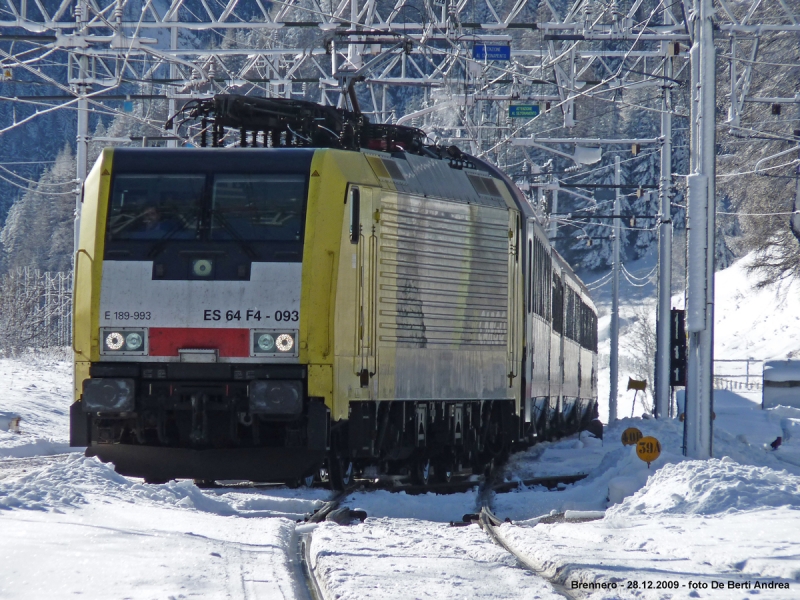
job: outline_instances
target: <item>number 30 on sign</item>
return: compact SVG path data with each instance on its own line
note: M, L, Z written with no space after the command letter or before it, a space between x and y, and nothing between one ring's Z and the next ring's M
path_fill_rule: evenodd
M660 456L661 450L660 442L655 438L651 436L647 436L640 439L637 443L636 451L639 458L647 463L649 468L650 463L655 460Z

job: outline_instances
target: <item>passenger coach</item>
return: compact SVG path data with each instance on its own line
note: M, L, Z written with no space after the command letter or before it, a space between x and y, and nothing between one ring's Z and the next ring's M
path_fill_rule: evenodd
M174 478L309 481L323 466L337 485L346 485L355 474L410 473L424 484L432 475L444 480L506 456L513 446L578 430L596 415L597 316L585 288L551 246L521 192L495 167L454 151L426 148L414 153L404 144L364 138L356 149L297 147L310 139L285 123L281 134L241 131L240 145L269 145L273 147L170 149L105 149L85 181L74 299L75 402L71 410L71 445L88 445L87 453L115 463L119 472L158 481Z

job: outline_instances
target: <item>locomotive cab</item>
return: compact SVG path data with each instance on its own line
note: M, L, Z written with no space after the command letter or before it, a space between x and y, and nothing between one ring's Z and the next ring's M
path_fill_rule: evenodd
M159 481L177 476L199 479L284 479L306 474L320 464L328 445L328 408L307 395L307 367L299 362L299 321L305 222L312 149L267 152L117 149L104 151L87 180L77 265L75 330L76 400L72 410L72 444L89 446L88 453L113 461L121 472Z

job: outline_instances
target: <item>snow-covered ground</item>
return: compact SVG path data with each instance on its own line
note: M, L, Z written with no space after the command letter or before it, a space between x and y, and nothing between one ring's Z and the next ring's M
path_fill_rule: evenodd
M536 486L492 497L495 514L514 520L500 528L500 536L532 566L578 597L605 598L740 597L791 598L800 596L800 411L784 407L761 411L757 393L715 392L714 460L690 461L681 456L682 424L679 420L623 419L607 428L603 441L584 435L537 446L514 456L504 470L509 481L547 475L586 473L587 478L554 492ZM66 361L36 354L0 363L0 598L308 598L297 563L297 536L312 527L295 524L331 496L327 490L277 487L199 489L188 480L153 486L119 475L110 467L68 448L68 409L70 401L70 366ZM478 490L445 496L357 492L345 500L348 507L365 509L370 517L362 524L346 527L327 522L313 529L309 554L329 598L552 598L559 590L519 567L511 556L492 544L476 525L452 528L446 523L478 509ZM770 359L797 356L800 348L799 293L766 289L752 298L742 266L736 265L717 277L717 357ZM661 440L662 455L648 466L619 441L622 431L631 425ZM11 416L21 416L20 433L4 431ZM775 451L769 444L780 436L784 443ZM754 588L769 582L786 588Z
M477 525L461 528L412 519L374 518L354 527L340 527L327 523L315 530L311 548L312 560L324 587L336 598L343 600L359 600L365 598L394 598L411 600L421 598L461 599L538 598L555 600L561 597L548 582L517 567L512 556L490 541Z
M69 406L71 402L71 363L57 357L45 354L31 354L17 360L0 360L0 452L0 458L36 456L68 452L69 448ZM13 415L21 417L20 434L8 432L8 422Z

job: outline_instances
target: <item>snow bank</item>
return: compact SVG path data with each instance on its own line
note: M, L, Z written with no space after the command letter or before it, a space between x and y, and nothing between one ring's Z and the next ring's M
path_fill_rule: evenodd
M525 470L526 476L580 473L589 473L586 478L555 492L539 486L496 495L493 502L496 514L516 520L527 520L554 512L577 511L601 511L633 494L645 485L649 477L664 465L685 460L681 454L682 434L682 423L676 420L656 420L622 419L606 430L602 447L573 438L546 445L543 450L531 448L531 459ZM662 455L649 466L637 457L634 446L624 447L620 440L622 431L632 426L640 429L645 436L655 436L661 443ZM524 456L517 456L514 464L524 464Z
M551 513L569 510L602 510L631 496L646 484L648 478L666 464L682 462L683 423L677 419L652 419L624 418L605 428L602 446L595 440L579 440L575 436L557 442L540 444L524 452L513 455L508 465L506 478L511 480L562 474L588 473L588 477L558 492L551 492L542 487L519 490L514 493L497 495L494 501L497 514L515 520L527 520ZM786 406L762 411L759 404L730 391L715 390L714 452L716 456L727 456L737 463L787 472L800 477L800 409ZM627 427L636 427L646 436L656 437L662 445L662 456L649 467L635 455L633 447L622 447L620 436ZM770 444L779 436L783 443L775 451Z
M22 458L38 456L45 456L70 452L70 447L68 443L57 441L51 438L44 438L6 432L0 432L0 458Z
M194 510L221 516L256 517L280 517L297 520L319 508L331 492L324 490L251 489L225 488L203 491L188 480L174 481L161 485L144 484L139 480L127 478L115 472L113 465L104 463L95 457L87 458L79 454L72 454L66 459L22 476L0 480L0 509L16 509L60 512L64 509L114 501L147 506L171 507Z
M607 518L626 518L634 515L651 514L684 514L709 515L768 508L789 507L800 509L800 477L791 475L785 471L778 471L765 467L757 467L738 464L729 457L704 461L688 461L666 465L652 476L643 488L620 504L607 510Z
M116 473L111 465L106 464L93 457L89 458L76 454L65 461L51 465L39 471L15 479L0 481L0 509L51 510L82 505L90 502L89 496L98 496L106 501L112 497L132 502L144 500L153 503L171 505L183 508L191 508L220 515L230 515L236 512L230 505L205 495L190 481L171 482L163 485L149 485L136 482Z

